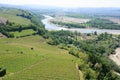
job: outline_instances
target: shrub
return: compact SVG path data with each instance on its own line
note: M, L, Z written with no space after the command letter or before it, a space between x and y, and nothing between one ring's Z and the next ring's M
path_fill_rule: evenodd
M3 77L6 73L6 69L0 68L0 77Z

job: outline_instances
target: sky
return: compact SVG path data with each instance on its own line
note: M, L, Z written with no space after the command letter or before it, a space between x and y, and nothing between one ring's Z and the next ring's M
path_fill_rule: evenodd
M8 4L21 5L32 5L30 4L34 5L47 6L51 6L66 7L120 7L120 0L0 0L0 3L4 4Z

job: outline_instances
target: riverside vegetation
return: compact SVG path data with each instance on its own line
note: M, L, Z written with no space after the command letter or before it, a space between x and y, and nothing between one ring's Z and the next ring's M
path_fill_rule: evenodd
M21 24L16 23L11 21L13 19L7 20L9 21L5 25L1 24L0 27L1 33L7 36L9 38L6 38L0 39L0 58L0 67L6 71L1 70L6 74L4 74L5 76L1 78L4 80L28 80L26 79L35 80L43 80L47 79L56 80L78 80L79 78L78 70L76 69L75 65L77 62L79 70L81 71L83 75L83 79L88 80L119 80L120 78L115 72L116 72L120 73L120 67L115 64L112 60L110 60L108 56L111 54L114 54L114 50L118 47L120 47L120 35L114 35L106 33L98 34L96 32L92 34L82 34L77 32L63 31L65 30L55 31L49 31L45 30L44 26L41 22L36 16L31 13L27 11L15 9L12 9L16 11L20 11L19 14L11 14L16 17L19 17L27 19L31 23L27 25ZM8 10L11 10L11 9L7 9L10 13L11 11ZM6 14L8 15L11 13Z
M74 18L73 22L69 21L71 22L67 22L67 19L66 22L63 21L65 17L66 18L65 16L61 17L61 16L58 18L56 18L50 21L51 23L55 24L69 28L91 28L106 29L114 29L119 30L120 29L120 25L117 23L110 20L111 19L103 18L101 15L100 17L96 16L92 16L86 15L88 16L84 15L74 15L70 14L72 15L65 15L69 18L72 18L70 17ZM81 21L77 22L74 22L75 19L81 19L82 20L83 19L82 23L78 23ZM85 19L89 21L84 21Z

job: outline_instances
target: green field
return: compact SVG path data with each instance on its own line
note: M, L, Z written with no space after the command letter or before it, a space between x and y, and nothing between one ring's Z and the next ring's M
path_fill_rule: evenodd
M7 8L9 9L5 8L0 8L0 17L3 17L7 19L11 22L13 22L17 24L27 25L31 24L31 21L28 19L20 16L16 16L16 14L24 13L20 10L18 9L11 9Z
M0 67L5 68L6 68L7 72L6 76L4 76L2 80L79 80L79 75L77 69L76 69L74 61L76 58L70 55L67 51L63 50L60 49L55 46L52 46L47 44L45 39L44 39L39 36L30 36L28 37L20 38L16 38L12 39L8 38L0 39Z
M31 24L31 21L28 19L18 16L10 14L6 14L0 13L0 17L3 17L7 19L11 22L13 22L17 24L27 25Z
M25 36L26 35L30 35L36 32L31 29L26 29L28 30L22 30L20 33L19 31L11 32L10 33L14 34L15 37Z

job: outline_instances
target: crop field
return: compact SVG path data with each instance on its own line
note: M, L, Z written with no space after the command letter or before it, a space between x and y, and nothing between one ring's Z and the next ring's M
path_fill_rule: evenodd
M115 23L120 24L120 18L119 18L108 17L104 19L107 19L114 22Z
M15 37L25 36L26 35L30 35L36 32L31 29L26 29L28 30L22 30L21 32L17 31L11 32L10 33L14 34Z
M76 60L76 58L70 55L67 51L63 50L60 49L55 46L48 45L44 39L42 37L38 36L28 36L30 37L18 38L4 38L0 39L0 67L5 68L6 68L7 74L1 79L4 80L79 80L79 75L77 70L75 66L74 60Z
M67 22L80 23L85 23L91 20L89 19L77 18L67 17L63 16L61 17L57 17L54 19L53 20L55 21L64 22L68 23Z

